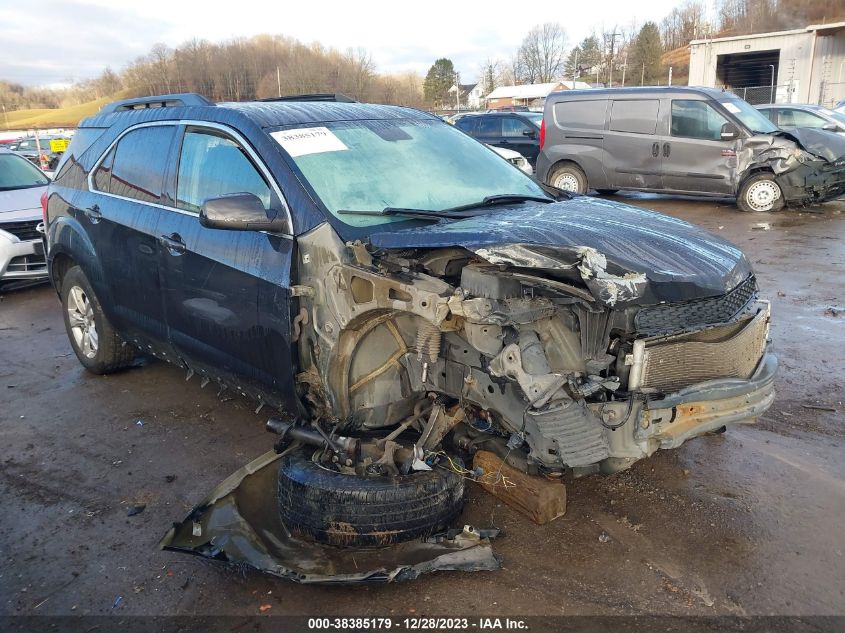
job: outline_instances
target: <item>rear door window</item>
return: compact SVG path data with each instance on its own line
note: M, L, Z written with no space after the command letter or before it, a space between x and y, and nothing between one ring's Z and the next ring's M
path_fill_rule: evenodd
M720 141L722 126L728 123L728 120L717 111L706 101L690 100L673 100L671 107L671 135L675 137L691 138L705 140Z
M260 199L266 209L270 209L272 196L270 187L240 145L227 136L210 130L190 129L184 135L179 164L177 186L177 208L198 213L202 205L208 199L236 193L252 193Z
M108 179L108 193L145 202L160 203L168 156L175 131L174 126L153 126L131 130L119 140L115 149L110 177ZM97 175L95 174L95 186L97 183Z
M502 117L496 116L483 116L478 119L475 135L483 137L498 137L502 136Z
M638 100L613 100L611 108L611 119L609 129L613 131L651 135L655 135L658 118L659 108L659 99L649 100L642 99Z

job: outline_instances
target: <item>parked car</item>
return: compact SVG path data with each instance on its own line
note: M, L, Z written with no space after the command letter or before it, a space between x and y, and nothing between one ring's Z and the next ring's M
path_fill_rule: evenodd
M511 106L504 106L496 108L489 108L485 111L489 113L502 112L528 112L531 110L526 106L515 105Z
M525 473L553 477L618 471L655 452L732 423L751 422L771 406L776 360L768 345L769 307L760 301L751 264L737 247L691 224L647 210L545 188L436 116L410 108L289 98L260 103L213 104L191 93L115 102L81 123L49 193L45 221L50 275L60 299L71 348L85 369L102 375L127 367L139 353L153 355L277 409L267 428L279 435L276 457L261 462L278 473L258 478L250 466L190 515L184 549L223 560L243 560L268 569L268 553L228 532L250 523L260 533L263 512L241 516L231 505L219 523L203 518L228 503L243 481L272 503L289 533L336 546L383 545L432 533L459 514L465 477L482 476L467 466L480 446Z
M646 88L566 91L552 94L546 99L542 151L537 162L537 179L554 186L581 194L591 188L603 194L626 190L736 197L738 206L745 211L777 211L786 204L820 203L845 194L845 147L827 131L811 130L789 133L782 131L751 105L731 94L714 89L686 87Z
M42 222L41 196L46 193L49 180L42 172L19 155L0 147L0 285L7 285L11 282L25 282L47 278L47 269L41 234L37 229Z
M48 170L55 170L69 142L68 137L45 135L41 135L37 142L34 136L21 139L8 145L8 148L16 152L40 168L41 164L40 157L44 157Z
M509 149L488 145L489 148L503 158L529 175L533 175L533 168L526 158L517 152Z
M754 106L764 114L778 127L785 130L791 130L797 128L807 128L820 129L845 135L845 115L819 105L809 104L768 104Z
M526 158L533 168L536 162L540 149L539 141L541 124L543 115L539 113L519 112L513 113L493 112L464 117L458 120L454 125L459 129L486 144L516 151Z

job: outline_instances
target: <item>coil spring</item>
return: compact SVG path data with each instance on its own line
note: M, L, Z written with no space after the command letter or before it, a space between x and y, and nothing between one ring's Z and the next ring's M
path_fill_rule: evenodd
M432 363L436 361L440 353L442 335L438 327L427 321L420 319L417 331L417 335L416 346L418 354L418 360Z

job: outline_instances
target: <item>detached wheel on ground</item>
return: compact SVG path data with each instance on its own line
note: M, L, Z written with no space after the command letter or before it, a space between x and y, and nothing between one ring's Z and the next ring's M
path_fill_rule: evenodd
M775 212L780 210L785 206L781 188L775 179L774 175L767 173L760 173L752 176L743 183L737 197L737 203L740 209L746 212Z
M129 366L135 358L136 349L123 341L106 318L90 284L79 266L74 266L67 271L61 282L61 296L65 326L72 348L80 362L88 371L97 374L107 374Z
M462 509L464 486L463 478L456 473L439 468L396 477L380 476L367 478L344 474L322 467L300 453L282 457L278 477L278 504L282 521L292 533L334 546L383 546L428 536L446 528Z
M586 176L582 170L576 165L572 163L567 163L553 168L549 176L548 184L561 190L579 194L583 194L587 192L588 185Z

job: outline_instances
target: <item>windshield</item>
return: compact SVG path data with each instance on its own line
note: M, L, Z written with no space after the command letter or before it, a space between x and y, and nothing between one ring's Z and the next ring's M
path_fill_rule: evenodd
M845 115L829 109L825 108L820 108L820 111L827 116L833 119L839 123L845 126Z
M39 186L43 186L49 184L49 180L39 169L34 166L27 160L19 156L8 154L0 154L0 190L4 191L8 190L21 189Z
M313 127L282 130L270 133L289 154L317 195L332 214L348 225L362 227L393 222L408 221L408 217L339 214L338 211L381 211L387 208L439 211L482 202L485 198L506 194L548 197L534 181L488 148L453 127L438 120L397 119L332 122Z
M528 113L522 113L522 116L530 120L539 128L542 122L543 117L543 113L536 113L530 112Z
M738 98L720 100L721 105L731 113L748 129L753 133L768 134L774 133L780 131L765 115L745 101Z

